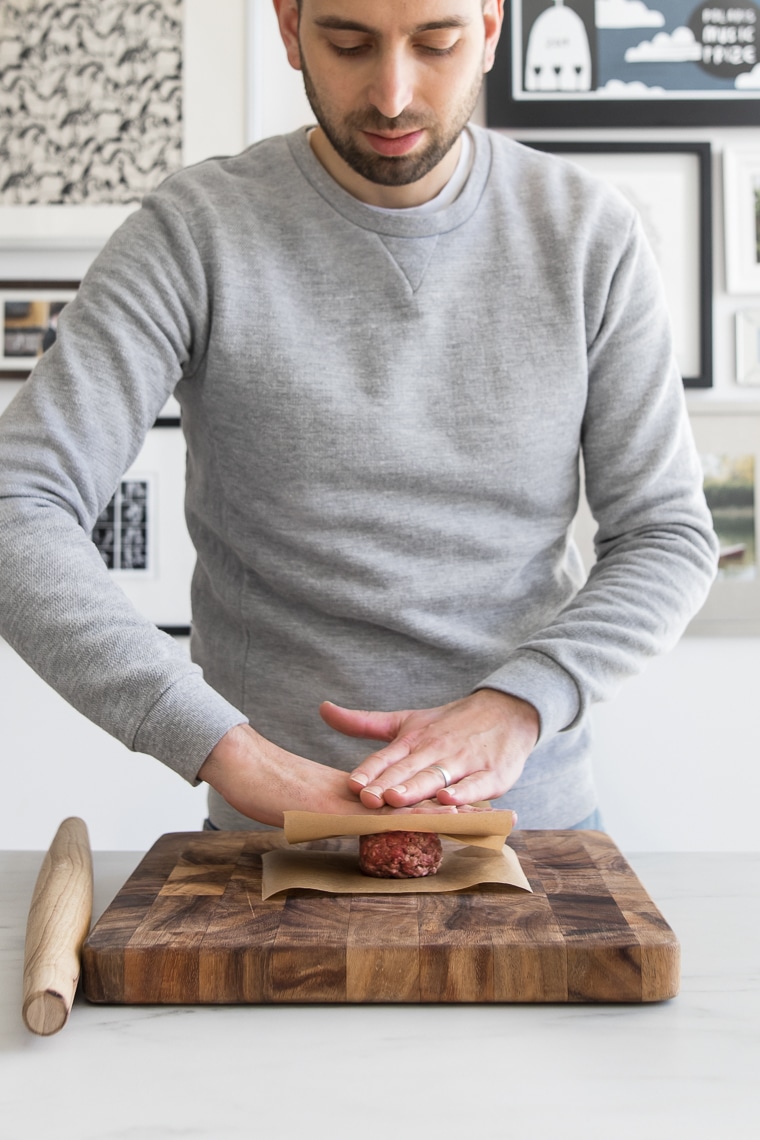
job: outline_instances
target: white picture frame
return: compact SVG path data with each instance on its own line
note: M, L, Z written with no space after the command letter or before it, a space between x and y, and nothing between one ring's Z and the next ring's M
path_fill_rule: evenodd
M724 557L705 604L688 625L684 635L704 637L760 636L760 538L758 522L760 518L760 401L711 401L689 402L689 414L697 448L701 457L752 457L754 467L752 521L754 533L750 540L750 556L743 565L736 559L738 543L733 536L723 536L723 526L717 511L712 514ZM580 502L573 529L573 538L578 548L585 571L589 573L595 562L594 539L597 528L585 496L582 479ZM736 515L741 512L728 510L729 524L736 526ZM748 529L749 519L745 518L744 525Z
M747 309L736 312L736 383L742 386L760 386L760 309Z
M745 294L760 293L760 222L757 209L760 198L760 146L752 149L726 148L723 157L723 174L726 290L732 294Z
M145 491L146 515L137 522L142 527L145 546L144 569L130 567L123 559L119 566L108 567L114 579L136 608L160 628L175 635L187 636L191 623L190 585L196 556L186 525L184 511L186 446L181 428L160 423L149 431L138 457L120 479L120 485L141 484ZM98 536L102 542L102 526Z
M523 144L561 156L618 189L637 210L659 266L671 322L676 359L686 388L710 388L713 382L712 315L713 274L712 265L711 145L707 142L661 142L534 140L520 137Z
M719 512L715 510L715 503L710 504L723 555L719 571L705 604L689 625L685 633L695 636L760 636L760 566L757 553L758 545L757 521L760 508L760 402L729 401L718 403L710 402L690 404L689 412L697 448L709 475L706 457L711 457L714 462L725 457L735 460L744 459L754 472L746 479L752 489L752 505L746 508L742 527L748 534L749 553L740 561L736 558L741 543L735 541L735 536L725 534ZM734 526L740 511L728 509L729 522Z
M245 86L246 0L183 0L183 117L182 162L184 167L214 155L237 153L245 144L246 90ZM119 225L138 207L138 202L125 205L26 205L0 206L0 250L59 249L100 249Z

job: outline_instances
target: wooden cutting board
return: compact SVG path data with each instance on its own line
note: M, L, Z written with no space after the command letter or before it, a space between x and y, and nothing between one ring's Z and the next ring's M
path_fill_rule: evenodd
M598 831L515 831L509 838L534 891L532 895L513 887L485 885L454 893L391 895L329 895L303 889L261 901L261 852L285 843L281 832L194 832L163 835L144 858L90 933L83 950L83 990L89 1001L115 1003L427 1002L648 1002L671 998L678 992L680 953L676 937L611 839ZM309 843L313 850L356 850L355 837Z

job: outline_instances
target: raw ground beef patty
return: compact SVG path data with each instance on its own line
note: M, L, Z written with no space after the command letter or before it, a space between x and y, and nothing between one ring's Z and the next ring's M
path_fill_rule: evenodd
M359 864L361 872L370 876L386 878L407 878L428 876L436 873L441 863L443 851L440 839L435 833L405 831L391 831L383 833L359 836Z

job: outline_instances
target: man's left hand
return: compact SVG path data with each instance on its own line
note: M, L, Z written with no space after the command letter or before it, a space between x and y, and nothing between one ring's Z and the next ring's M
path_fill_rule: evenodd
M349 785L366 807L375 809L384 804L400 808L434 797L443 805L463 805L504 795L516 782L539 735L539 718L535 707L519 698L488 688L456 701L433 709L378 712L351 710L324 701L319 714L330 727L349 736L390 742L369 756L350 774ZM450 785L445 788L443 774L433 765L440 765L450 776Z

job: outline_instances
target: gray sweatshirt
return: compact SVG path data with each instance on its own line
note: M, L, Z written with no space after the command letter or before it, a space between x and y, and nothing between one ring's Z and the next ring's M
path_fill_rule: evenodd
M485 685L525 698L540 711L541 737L517 785L497 805L517 808L523 827L568 826L594 807L588 709L675 641L703 601L714 573L716 547L677 373L658 274L633 212L620 196L561 160L476 128L474 166L458 200L438 213L416 216L372 210L342 190L314 158L304 131L256 144L237 157L210 160L169 178L110 240L60 320L58 336L0 422L0 631L40 675L87 716L132 748L155 756L192 782L210 749L230 727L245 720L285 749L349 770L374 746L332 733L316 714L322 698L356 708L397 709L440 705ZM188 449L186 515L198 558L193 584L192 657L134 610L110 576L88 535L171 392L180 402ZM597 532L597 563L587 582L569 533L578 502L580 453ZM218 827L254 827L211 791L211 815Z

